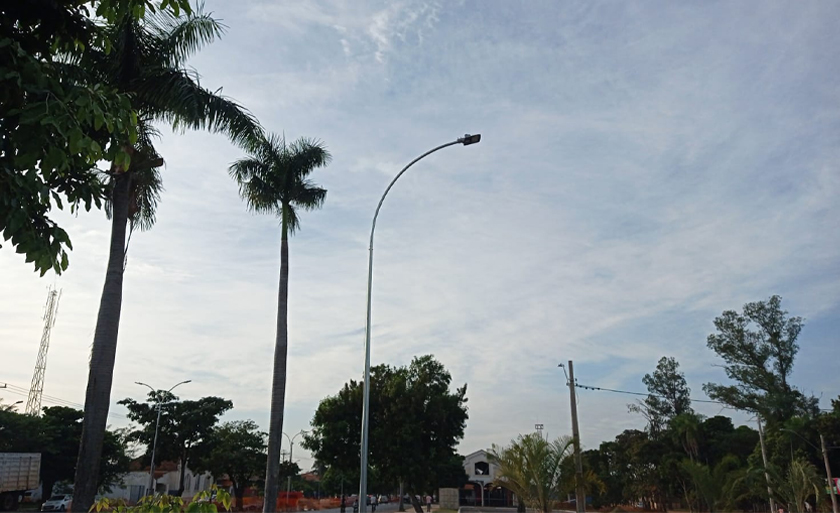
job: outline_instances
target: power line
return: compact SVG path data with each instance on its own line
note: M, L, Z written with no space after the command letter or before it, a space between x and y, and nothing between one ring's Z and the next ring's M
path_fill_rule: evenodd
M590 390L605 391L624 394L640 396L651 396L663 399L668 399L665 397L657 394L636 392L620 390L602 387L583 385L575 383L575 387ZM693 402L716 404L727 406L728 404L717 401L701 399L689 399Z
M83 410L84 406L83 404L74 402L69 400L45 394L42 394L42 398L46 402L52 403L53 405L70 407ZM9 383L3 383L5 387L0 387L1 388L15 394L28 397L29 393L28 389ZM123 419L127 419L129 418L125 415L109 411L108 415L111 416Z

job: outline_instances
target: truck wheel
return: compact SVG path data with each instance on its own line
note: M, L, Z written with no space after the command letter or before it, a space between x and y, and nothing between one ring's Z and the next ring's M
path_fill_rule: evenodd
M0 495L0 510L7 511L16 511L18 504L18 497L16 492L11 492Z

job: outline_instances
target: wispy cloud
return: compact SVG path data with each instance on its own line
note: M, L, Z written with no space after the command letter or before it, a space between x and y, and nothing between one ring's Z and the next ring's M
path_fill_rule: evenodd
M505 441L540 421L551 435L568 432L568 394L557 362L574 359L581 383L638 391L662 354L678 357L698 398L703 382L726 379L705 343L716 314L779 293L788 309L807 318L796 380L801 387L834 396L840 384L825 355L840 324L840 240L838 234L840 179L840 74L832 51L840 42L832 23L840 12L831 4L707 4L555 2L514 3L342 2L273 3L251 1L240 7L209 5L231 27L224 41L205 50L193 63L208 83L248 105L271 131L322 138L336 158L312 177L329 190L324 210L304 214L301 231L291 242L290 356L287 427L291 432L306 426L319 399L361 375L368 237L373 210L390 177L418 154L469 131L483 133L481 145L449 148L425 159L400 180L385 203L377 228L374 282L373 361L405 365L414 354L434 353L452 372L455 383L468 383L470 416L464 451ZM168 162L159 222L152 232L134 235L131 245L113 399L142 395L132 381L174 382L191 376L196 383L184 396L221 395L233 399L239 414L266 421L274 335L279 237L277 219L248 214L225 170L241 153L213 134L166 135L160 147ZM66 290L46 373L48 393L80 402L107 253L108 226L102 215L63 216L75 243L70 272L56 281ZM1 251L0 336L8 362L3 379L25 386L34 363L45 285L8 248ZM633 396L581 391L584 442L591 446L643 421L625 412ZM701 406L710 416L721 409Z

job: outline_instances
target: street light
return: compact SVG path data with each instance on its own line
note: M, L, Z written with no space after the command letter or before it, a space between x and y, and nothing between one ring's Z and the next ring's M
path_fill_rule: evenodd
M281 433L288 439L290 443L289 458L289 464L293 463L292 457L293 453L294 440L299 436L309 432L302 430L291 438L284 432ZM287 488L286 505L288 508L288 504L290 492L290 488L291 474L287 477Z
M147 496L150 492L154 496L154 478L155 458L155 454L158 435L159 423L161 415L161 403L160 396L157 397L157 415L155 427L155 432L151 456L150 470L149 485L147 489ZM169 393L177 387L183 384L190 383L192 380L186 380L176 384L166 391ZM145 386L151 390L153 394L156 394L159 390L154 389L148 384L140 382L135 382L135 384Z
M820 432L821 449L816 446L798 433L792 430L784 428L778 428L782 431L792 433L807 443L816 450L822 453L831 497L833 513L838 513L838 505L836 497L836 489L832 477L831 470L828 458L828 450L826 447L823 435Z
M461 144L465 146L478 143L482 139L480 134L466 134L465 136L434 148L416 158L403 168L390 183L381 197L372 220L369 250L369 269L367 295L367 306L365 352L364 386L363 401L361 445L360 488L358 499L360 513L367 513L367 472L368 452L370 373L371 325L371 306L374 232L377 218L385 198L398 179L414 164L425 157L439 150L452 145Z

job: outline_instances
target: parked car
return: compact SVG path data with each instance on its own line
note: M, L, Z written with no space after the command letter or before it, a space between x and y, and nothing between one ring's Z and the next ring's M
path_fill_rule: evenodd
M72 495L54 495L42 504L41 511L46 512L54 511L57 512L64 512L69 510L72 502Z

